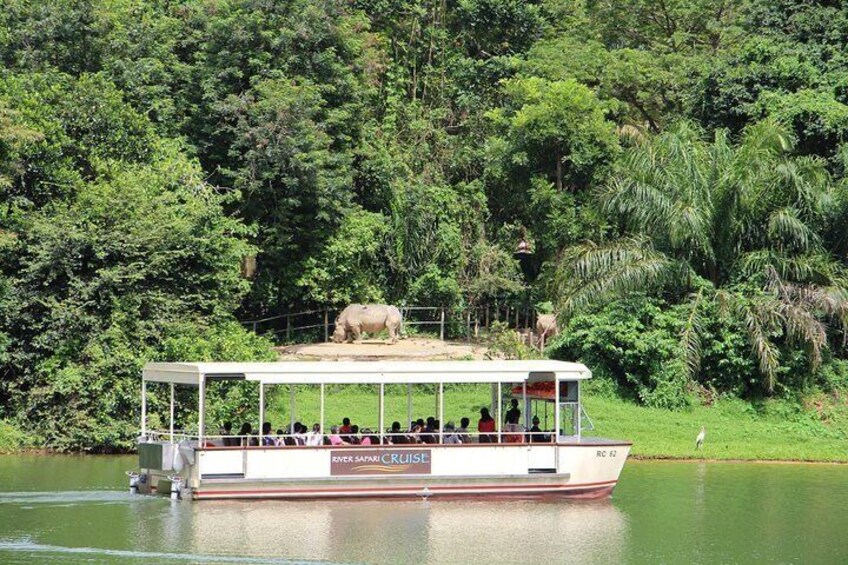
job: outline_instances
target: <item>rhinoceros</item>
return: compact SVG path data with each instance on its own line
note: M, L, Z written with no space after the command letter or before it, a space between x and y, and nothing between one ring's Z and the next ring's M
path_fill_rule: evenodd
M402 320L400 312L395 306L380 304L351 304L342 311L335 321L335 329L332 338L334 342L339 343L346 341L352 337L354 341L360 341L363 332L375 333L387 328L392 344L397 342Z
M540 314L537 316L536 327L536 335L541 344L543 338L546 342L549 337L558 335L558 329L556 317L556 314Z

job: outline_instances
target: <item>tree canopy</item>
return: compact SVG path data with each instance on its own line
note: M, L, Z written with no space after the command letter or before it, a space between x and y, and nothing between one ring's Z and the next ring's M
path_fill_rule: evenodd
M845 366L846 297L848 118L848 8L838 3L789 0L620 0L460 0L178 0L7 0L0 20L0 419L11 419L53 446L127 448L138 408L131 394L142 362L185 354L217 359L259 356L271 345L234 323L294 310L376 300L458 308L494 301L554 303L566 330L550 352L595 364L640 402L679 407L694 391L710 389L754 397L830 385L833 373ZM536 269L523 273L514 253L520 240L531 246ZM255 274L244 279L240 265L255 261Z

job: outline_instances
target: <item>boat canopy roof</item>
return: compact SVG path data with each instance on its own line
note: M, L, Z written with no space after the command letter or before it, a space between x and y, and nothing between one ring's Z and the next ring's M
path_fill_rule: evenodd
M591 372L584 364L551 360L486 360L482 361L304 361L252 363L195 363L191 362L169 363L147 363L143 370L143 381L193 385L198 386L203 380L221 380L225 379L257 381L263 384L374 384L459 383L529 383L560 380L579 380L591 378Z

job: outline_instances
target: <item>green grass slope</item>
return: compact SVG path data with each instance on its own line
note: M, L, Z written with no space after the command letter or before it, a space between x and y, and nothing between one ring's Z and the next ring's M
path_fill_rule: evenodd
M592 435L633 440L632 455L647 458L694 458L717 459L825 461L848 462L848 409L845 405L821 400L809 403L807 407L779 401L773 401L758 405L735 399L721 401L713 406L697 406L685 411L673 411L643 407L621 399L590 396L584 399L586 409L596 425ZM701 450L695 450L695 439L702 425L706 427L706 440Z

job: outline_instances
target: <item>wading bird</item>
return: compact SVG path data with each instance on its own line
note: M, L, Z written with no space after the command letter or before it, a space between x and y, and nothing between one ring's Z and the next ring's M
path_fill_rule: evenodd
M696 449L700 449L704 441L705 437L705 428L706 427L702 426L700 431L696 438Z

